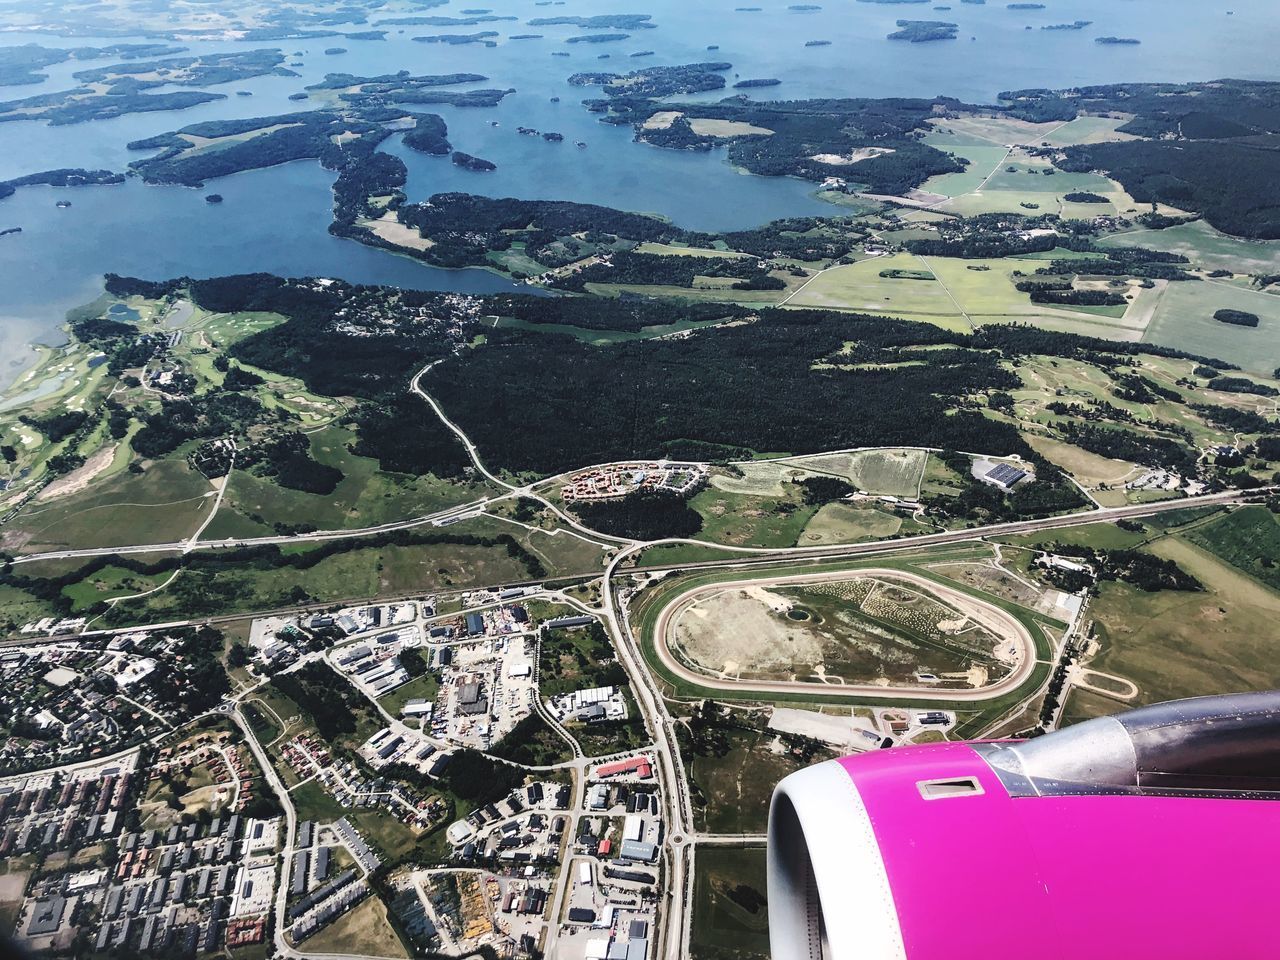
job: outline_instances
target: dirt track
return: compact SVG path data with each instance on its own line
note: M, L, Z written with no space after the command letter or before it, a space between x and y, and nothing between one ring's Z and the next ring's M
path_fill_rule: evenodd
M869 568L852 571L740 580L711 584L677 596L659 612L654 629L654 649L663 666L673 674L690 683L704 688L739 693L802 693L814 699L845 698L850 696L891 697L907 700L981 701L996 698L1016 689L1029 679L1037 662L1035 643L1029 631L1013 616L998 607L924 577L894 569ZM899 580L927 590L965 611L993 632L1017 640L1020 654L1018 666L1007 676L987 686L969 690L928 686L882 686L871 684L832 686L796 681L730 680L697 672L679 661L669 647L673 614L704 593L747 586L816 583L847 579L854 573L860 576L882 577Z

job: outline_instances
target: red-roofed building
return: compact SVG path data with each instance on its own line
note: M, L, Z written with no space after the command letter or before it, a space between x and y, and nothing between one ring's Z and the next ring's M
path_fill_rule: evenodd
M601 765L596 771L596 776L601 779L628 773L635 773L640 779L652 777L652 768L650 760L646 757L636 757Z

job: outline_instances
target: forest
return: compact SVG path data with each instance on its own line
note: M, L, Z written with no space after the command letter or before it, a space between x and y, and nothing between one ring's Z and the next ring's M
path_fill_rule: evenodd
M556 288L582 292L588 283L644 284L692 287L696 277L709 277L735 279L732 289L739 290L783 289L786 285L782 280L771 276L763 263L753 258L741 257L698 257L678 255L655 255L630 252L613 253L608 262L598 262L558 277L550 284Z
M764 310L755 323L710 328L683 340L649 340L595 347L567 337L499 330L490 331L485 345L433 368L425 380L488 458L507 467L553 473L582 463L605 462L634 456L720 459L759 450L814 451L866 445L919 444L1030 455L1014 427L956 407L960 398L980 389L1015 387L1018 378L1001 368L997 356L971 350L920 353L933 359L922 366L851 371L813 370L813 361L842 349L854 324L862 358L910 345L966 343L966 336L903 321L811 311Z
M696 322L719 321L749 316L748 309L732 304L708 303L692 303L659 298L631 297L609 298L561 297L557 298L499 294L487 297L486 308L489 313L537 324L565 325L588 330L640 331L648 328L668 326L676 320Z
M654 540L672 537L692 537L702 529L702 518L683 497L672 492L656 490L640 490L621 498L590 502L574 502L570 509L587 527L611 536L642 540Z
M1225 233L1255 239L1280 239L1280 209L1273 203L1271 191L1280 175L1280 136L1267 135L1235 140L1195 141L1135 140L1068 147L1059 165L1065 170L1084 172L1102 169L1119 182L1139 203L1159 203L1201 214L1212 225Z

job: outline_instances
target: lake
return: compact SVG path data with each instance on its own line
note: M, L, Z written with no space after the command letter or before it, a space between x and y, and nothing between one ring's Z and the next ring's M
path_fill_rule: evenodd
M1275 77L1271 0L1231 0L1231 8L1189 0L1050 0L1045 10L1012 11L1003 3L953 4L943 13L926 4L830 2L814 12L789 12L785 3L756 0L702 0L698 3L573 0L551 8L521 0L494 4L494 13L518 15L519 21L463 27L390 26L386 42L329 38L252 44L202 41L185 45L195 52L277 47L303 61L299 77L266 77L208 88L229 97L197 108L58 127L35 121L0 122L0 179L57 167L124 168L136 155L125 143L206 119L271 115L316 106L287 99L328 72L374 75L404 69L419 73L476 72L491 78L481 85L517 89L495 109L424 108L444 115L454 147L496 162L498 171L479 175L406 149L395 136L383 148L406 160L411 200L454 189L495 196L569 199L664 215L684 227L712 230L742 228L783 216L837 212L814 197L812 183L741 175L725 162L723 152L683 153L633 143L630 130L602 124L579 103L597 90L566 83L573 71L615 71L709 59L730 61L734 78L777 77L782 85L752 91L757 98L947 95L987 103L1003 89L1129 81ZM67 308L93 299L107 270L156 278L178 275L206 276L255 270L470 292L511 290L511 283L481 271L445 271L328 235L331 175L311 161L211 181L203 190L127 184L71 190L24 188L0 203L0 229L19 225L24 232L0 238L0 383L10 377L28 342L55 337ZM585 31L569 26L528 27L530 16L652 12L657 29L633 31L625 42L565 45L564 39ZM959 40L910 45L883 39L899 17L949 19L959 24ZM3 100L69 88L84 62L46 67L49 79L37 85L0 87ZM414 35L491 29L500 33L497 47L414 43ZM1 42L83 47L121 40L2 34ZM1140 37L1141 46L1103 46L1092 41L1101 34ZM562 144L516 134L520 125L564 134ZM1044 31L1039 27L1079 19L1096 21L1084 31ZM222 205L207 205L202 196L215 191L226 197ZM507 40L514 33L540 33L542 40ZM734 7L758 3L763 13L736 13ZM832 40L830 47L804 47L806 40ZM403 12L395 3L371 20ZM348 49L339 56L322 54L333 45ZM71 208L55 209L56 199L70 199Z

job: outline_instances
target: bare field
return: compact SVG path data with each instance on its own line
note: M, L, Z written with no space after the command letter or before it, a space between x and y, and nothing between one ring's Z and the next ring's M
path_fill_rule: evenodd
M885 449L858 451L792 459L787 461L790 466L814 472L839 476L846 479L862 492L877 495L889 495L914 499L919 493L919 488L928 452L918 449Z

